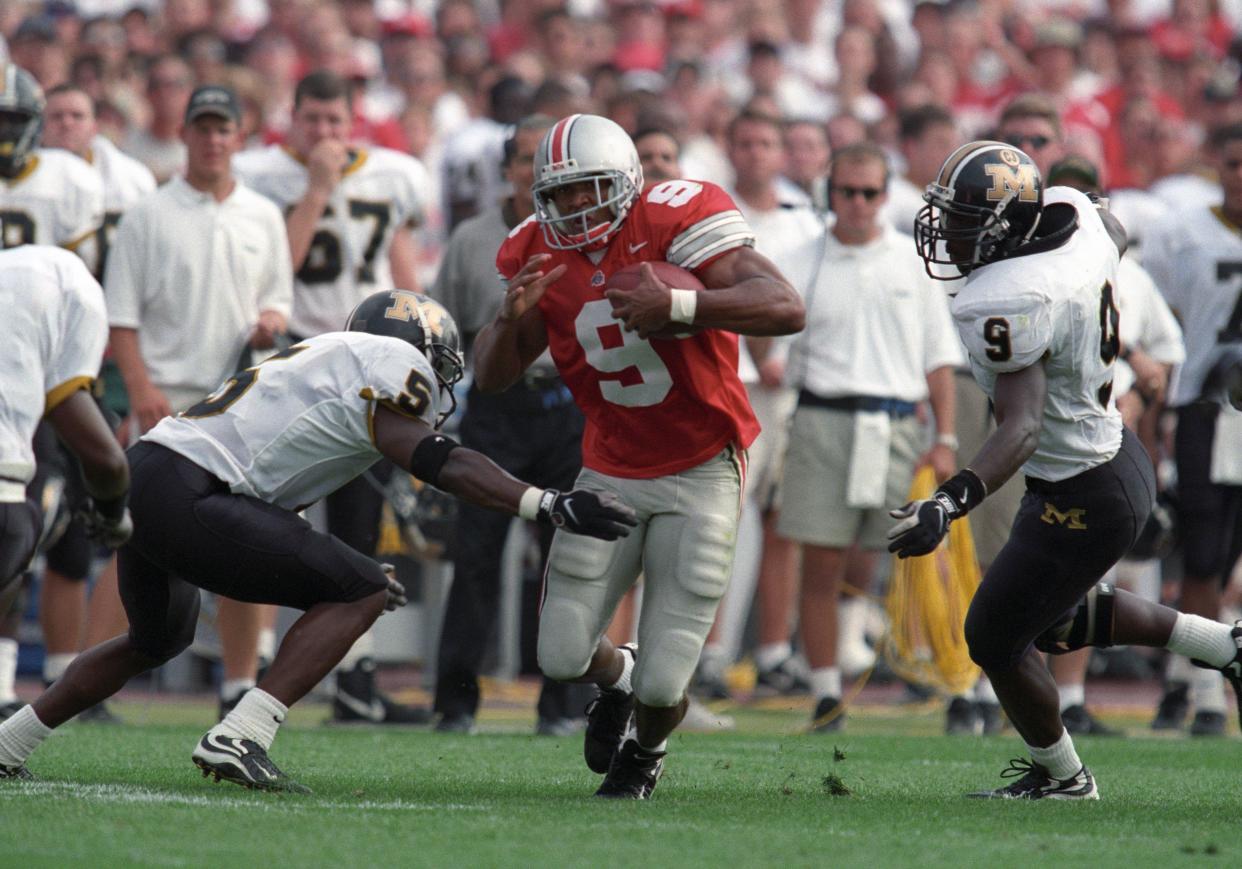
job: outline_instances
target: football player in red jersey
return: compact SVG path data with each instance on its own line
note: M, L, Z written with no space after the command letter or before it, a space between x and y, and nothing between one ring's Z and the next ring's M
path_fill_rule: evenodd
M507 283L502 310L475 340L476 383L486 391L509 387L546 346L587 419L579 486L612 492L637 511L641 526L620 546L558 532L550 554L538 641L539 666L553 678L597 683L602 693L589 709L584 755L592 771L607 774L597 796L643 799L651 793L662 769L667 737L685 715L685 692L730 573L745 465L745 450L759 430L737 372L738 334L769 336L801 331L805 313L798 295L771 262L753 250L754 235L726 193L710 183L673 179L644 190L639 159L630 138L615 122L594 115L571 115L550 128L535 156L535 215L514 229L497 254L498 271ZM616 647L603 636L617 602L642 572L646 579L638 634L641 659L632 646ZM696 273L707 289L698 291L667 286L647 267L640 283L625 292L608 286L610 275L631 264L661 259ZM705 327L694 335L671 338L677 326Z

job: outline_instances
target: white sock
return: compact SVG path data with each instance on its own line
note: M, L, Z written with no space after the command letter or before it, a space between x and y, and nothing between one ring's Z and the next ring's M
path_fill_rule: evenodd
M46 683L53 683L61 677L75 658L77 653L54 653L45 655L43 666L43 678Z
M1060 697L1060 711L1064 712L1068 707L1085 705L1085 686L1081 683L1076 684L1068 684L1064 685L1058 684L1057 687Z
M242 678L240 679L226 679L221 683L220 692L221 699L225 701L231 701L241 695L255 686L255 680L248 678Z
M840 699L842 691L842 681L840 669L836 667L825 667L811 670L810 677L811 693L817 700L827 697Z
M974 695L977 702L993 705L999 705L999 699L996 694L991 682L986 676L980 676L974 688Z
M1045 768L1053 778L1061 780L1070 779L1082 769L1083 765L1077 754L1069 733L1063 729L1060 738L1050 746L1043 748L1028 745L1029 753L1034 761Z
M0 725L0 765L11 767L21 766L53 730L40 722L31 705L26 705Z
M284 722L288 708L262 689L251 688L242 698L234 709L211 730L236 738L249 739L257 743L266 750L270 748L280 724Z
M636 659L632 647L628 646L617 647L624 661L622 675L613 683L602 687L612 690L627 693L632 693L632 675Z
M1219 672L1200 668L1196 668L1196 672L1192 673L1191 682L1195 712L1210 712L1225 713L1226 709L1224 686L1224 680Z
M713 642L705 645L700 656L700 667L706 672L717 674L723 672L728 663L726 651L722 644Z
M18 650L18 641L11 638L0 638L0 703L8 703L17 699L15 692L15 684Z
M274 628L261 628L258 636L257 649L257 654L260 660L266 662L272 661L275 655L276 645L276 634Z
M788 641L760 645L755 654L755 662L758 670L765 671L773 669L792 655L792 647Z
M1190 658L1201 660L1215 667L1223 667L1234 659L1239 650L1232 635L1230 626L1195 615L1178 612L1177 618L1166 647L1173 651Z

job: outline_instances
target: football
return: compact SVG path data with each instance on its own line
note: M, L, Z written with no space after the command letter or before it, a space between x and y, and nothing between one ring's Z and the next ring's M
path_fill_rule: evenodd
M657 277L670 287L676 289L697 290L704 289L704 284L691 272L667 261L648 261L655 271ZM635 287L641 279L643 263L635 263L618 270L607 280L606 287L626 290ZM648 337L652 338L683 338L697 334L703 330L702 326L680 323L672 323Z

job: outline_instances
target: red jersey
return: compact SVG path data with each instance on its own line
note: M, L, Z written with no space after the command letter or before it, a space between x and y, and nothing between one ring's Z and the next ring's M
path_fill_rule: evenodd
M738 335L709 328L689 337L649 341L623 329L604 294L610 275L631 264L662 259L697 273L726 252L754 244L754 235L727 193L710 183L678 180L660 183L641 195L605 249L595 254L549 248L534 216L515 228L498 251L497 267L504 280L514 276L531 256L547 252L554 258L544 271L565 263L568 272L547 290L539 303L547 331L550 351L561 375L587 419L582 451L584 466L609 475L628 478L650 478L674 474L703 463L730 444L748 448L760 430L737 372Z

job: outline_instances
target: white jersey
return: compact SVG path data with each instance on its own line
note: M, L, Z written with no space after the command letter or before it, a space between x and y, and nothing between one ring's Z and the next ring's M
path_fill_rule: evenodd
M1113 400L1114 362L1120 350L1116 293L1119 254L1094 205L1084 194L1066 187L1053 187L1044 191L1044 210L1060 202L1076 208L1079 227L1061 247L988 264L971 272L950 307L976 379L988 395L993 397L998 374L1018 371L1043 361L1047 378L1047 395L1038 446L1021 470L1028 475L1051 482L1066 479L1112 459L1121 445L1122 422Z
M157 185L154 176L146 166L122 152L104 136L98 134L90 141L89 164L95 168L103 184L104 210L102 222L97 234L98 256L98 273L102 275L106 267L106 260L116 227L125 211L138 201L155 191Z
M31 441L42 417L80 388L88 387L98 374L109 331L101 288L78 257L60 248L40 245L26 245L0 254L0 350L0 480L25 484L34 475L35 463Z
M0 235L4 249L26 244L54 245L76 251L92 270L96 270L98 258L95 246L95 233L103 222L104 198L102 182L90 165L70 152L58 149L38 149L28 160L26 167L14 179L0 179Z
M234 493L253 496L277 506L297 510L314 503L349 482L381 458L373 438L373 418L377 403L433 426L439 412L439 389L429 360L413 346L399 339L353 332L335 332L308 339L227 380L217 391L176 417L166 418L143 437L180 453L225 482Z
M1202 391L1204 380L1226 346L1242 342L1242 228L1229 221L1218 206L1182 211L1150 230L1144 244L1144 265L1180 321L1186 337L1186 359L1178 371L1171 391L1170 406L1180 406L1195 401Z
M429 186L425 169L415 157L384 148L357 149L320 218L306 259L295 275L294 306L288 329L296 335L315 335L341 328L356 305L372 293L394 288L389 253L395 233L422 221L426 207L425 192ZM286 215L306 194L309 179L306 167L283 146L274 145L262 150L245 152L234 158L234 170L242 181L276 203Z

